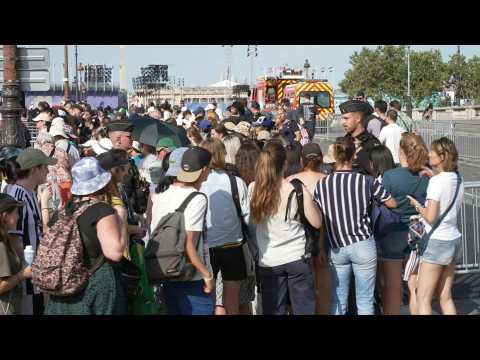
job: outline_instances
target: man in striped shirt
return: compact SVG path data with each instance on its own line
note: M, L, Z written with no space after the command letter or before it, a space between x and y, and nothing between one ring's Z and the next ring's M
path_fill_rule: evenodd
M35 253L41 239L43 230L41 209L36 194L38 186L45 183L48 172L48 165L55 165L57 160L46 156L41 150L28 148L18 156L16 160L20 167L15 185L9 185L5 192L13 197L17 200L26 203L20 212L16 230L9 234L18 238L19 247L32 246ZM26 280L26 296L23 297L22 304L22 315L41 315L43 312L43 296L38 290L34 290L30 279Z

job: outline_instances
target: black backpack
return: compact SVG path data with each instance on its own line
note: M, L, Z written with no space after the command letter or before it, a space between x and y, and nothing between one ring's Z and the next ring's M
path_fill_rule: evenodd
M306 236L305 253L304 257L307 258L311 256L314 257L318 256L320 249L320 230L313 227L309 222L305 215L304 209L303 192L303 184L301 180L297 179L292 179L290 182L294 188L294 189L289 196L287 206L285 217L285 221L287 221L292 199L295 193L296 196L298 207L297 215L300 217L300 222L303 224Z

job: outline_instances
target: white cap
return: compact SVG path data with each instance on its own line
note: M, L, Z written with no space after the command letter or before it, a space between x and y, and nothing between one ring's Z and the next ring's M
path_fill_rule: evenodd
M62 110L58 110L58 115L61 116L65 116L68 114L66 112Z
M45 121L47 122L51 120L50 116L47 113L43 112L32 119L34 122Z
M51 127L55 127L62 128L64 127L65 123L64 119L60 117L57 117L52 120L52 122Z
M132 148L138 152L142 152L140 145L141 144L137 141L133 141L132 146Z
M183 106L181 109L182 112L184 112L188 110L187 106Z
M149 107L147 111L147 113L150 113L155 111L155 108L153 107Z
M113 148L113 145L110 139L108 138L103 138L98 141L93 142L92 147L93 151L98 155L102 154L107 152Z
M216 107L212 104L208 104L205 109L206 112L212 110L216 109L214 108Z

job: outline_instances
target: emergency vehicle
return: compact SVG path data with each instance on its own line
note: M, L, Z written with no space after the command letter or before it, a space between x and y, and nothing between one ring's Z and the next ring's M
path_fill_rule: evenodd
M317 120L328 120L334 113L334 106L333 87L325 80L306 80L304 74L304 70L295 70L284 67L277 69L277 73L272 73L262 76L257 82L254 88L252 89L251 100L258 102L263 110L269 113L283 98L288 98L291 102L294 110L310 100L315 105Z
M293 109L297 109L303 105L308 103L316 105L315 106L316 119L321 121L324 120L330 120L333 116L335 111L334 106L334 101L333 88L331 84L323 80L306 80L295 84L287 85L284 90L284 97L290 100Z
M280 102L284 97L284 90L286 86L297 83L304 80L303 71L290 69L285 67L277 69L276 73L267 74L259 78L254 88L252 89L251 100L258 102L264 111L270 112L278 102Z

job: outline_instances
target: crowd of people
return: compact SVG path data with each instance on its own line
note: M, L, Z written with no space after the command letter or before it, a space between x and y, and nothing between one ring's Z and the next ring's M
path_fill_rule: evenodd
M463 184L457 168L458 154L454 142L442 137L427 146L397 102L376 101L372 108L362 94L340 105L345 136L336 139L324 157L320 145L314 142L316 119L311 105L294 109L286 98L271 111L264 111L256 101L236 100L223 113L215 103L189 111L185 104L122 108L92 108L89 104L68 101L53 107L43 101L26 114L36 125L38 132L33 148L1 148L0 242L0 314L120 314L227 315L400 314L404 282L408 285L410 314L432 314L431 301L438 297L443 314L456 314L451 292L462 237L457 227L457 216L463 200ZM134 132L136 121L145 117L171 125L191 143L185 144L170 136L161 136L155 144L141 142Z

